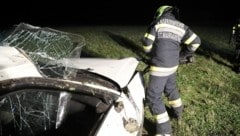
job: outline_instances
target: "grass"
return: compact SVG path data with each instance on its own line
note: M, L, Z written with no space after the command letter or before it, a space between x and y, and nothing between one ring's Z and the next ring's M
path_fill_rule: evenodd
M239 75L232 71L232 59L234 51L234 47L229 47L228 42L231 27L215 26L216 27L208 26L192 26L192 30L198 34L201 37L202 43L195 55L195 62L191 64L185 64L180 66L177 72L178 76L177 79L178 85L185 108L181 121L171 120L172 125L174 130L173 135L176 136L240 136L240 75ZM83 49L83 55L87 55L92 57L115 58L121 58L133 56L134 57L140 57L145 54L141 51L141 44L140 40L144 34L145 30L147 26L83 26L81 27L66 27L56 28L58 29L83 35L86 40L86 45ZM154 126L155 128L153 117L149 111L148 107L145 107L145 129L149 135L154 135ZM143 63L140 63L138 69L142 70L147 66ZM148 75L145 75L145 80L148 81Z

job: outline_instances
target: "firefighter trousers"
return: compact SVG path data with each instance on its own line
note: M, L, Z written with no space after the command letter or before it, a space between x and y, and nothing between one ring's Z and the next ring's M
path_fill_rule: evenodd
M168 114L166 110L165 104L163 100L163 96L166 96L169 103L173 108L173 109L177 109L179 113L182 112L182 108L178 108L180 107L184 107L182 105L182 101L181 101L179 92L177 88L176 79L176 72L168 76L156 76L150 75L149 82L146 94L146 97L150 110L155 117L156 121L156 128L157 134L170 134L172 131Z

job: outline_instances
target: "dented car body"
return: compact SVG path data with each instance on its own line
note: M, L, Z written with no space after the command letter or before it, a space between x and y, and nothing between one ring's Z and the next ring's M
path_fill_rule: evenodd
M121 136L140 136L142 131L144 116L144 107L143 103L145 95L145 92L143 84L142 73L136 70L139 62L134 58L130 57L121 59L91 58L84 58L80 57L81 50L84 44L84 38L78 35L63 32L48 28L42 28L23 23L18 25L14 31L7 37L1 41L0 52L0 136L36 136L40 135L75 136L104 136L108 135Z

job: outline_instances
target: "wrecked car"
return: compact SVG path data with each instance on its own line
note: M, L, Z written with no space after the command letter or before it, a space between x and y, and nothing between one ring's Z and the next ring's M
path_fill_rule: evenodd
M136 70L139 62L136 58L130 57L119 59L93 58L88 58L80 57L82 48L85 44L83 37L79 35L60 31L45 27L39 27L24 23L20 23L8 36L1 41L0 46L0 136L54 136L52 135L61 136L140 136L142 131L144 116L144 106L145 92L143 82L142 73Z

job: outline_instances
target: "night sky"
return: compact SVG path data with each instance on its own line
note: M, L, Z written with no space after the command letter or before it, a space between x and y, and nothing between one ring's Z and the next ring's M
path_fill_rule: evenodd
M179 7L180 11L180 20L188 22L192 22L201 24L206 24L214 22L225 23L232 23L239 17L238 13L240 13L238 7L237 0L227 1L223 2L219 1L201 0L171 0L137 0L116 0L108 1L98 0L94 1L90 0L84 1L60 0L56 1L52 0L30 1L14 1L8 0L0 9L2 18L1 21L1 27L17 24L21 22L29 23L35 25L88 25L92 24L99 25L114 25L116 24L121 25L148 24L152 21L154 13L159 6L163 4L170 4Z

